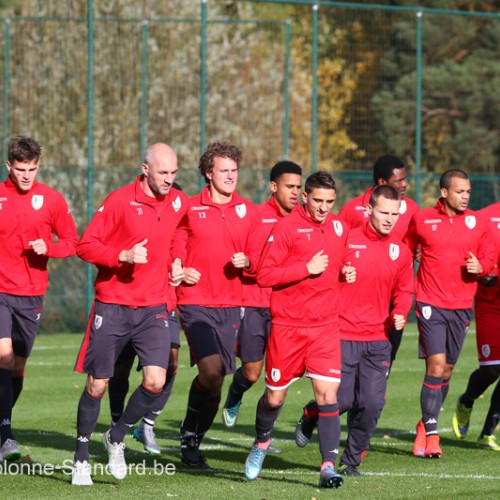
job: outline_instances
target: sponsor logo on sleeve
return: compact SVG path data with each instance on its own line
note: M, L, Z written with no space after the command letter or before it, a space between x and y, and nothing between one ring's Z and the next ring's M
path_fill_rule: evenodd
M42 195L38 195L34 194L32 198L32 208L33 206L34 210L38 210L43 206L44 200L44 196Z

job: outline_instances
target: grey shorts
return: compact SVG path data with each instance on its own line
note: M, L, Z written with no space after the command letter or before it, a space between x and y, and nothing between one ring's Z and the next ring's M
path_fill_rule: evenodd
M165 304L157 306L136 308L111 304L106 304L96 300L91 313L86 333L76 361L75 370L89 374L96 378L109 378L113 376L115 363L119 355L130 341L138 356L141 366L156 366L166 369L168 365L171 341L169 326L169 317Z
M472 309L460 310L453 310L443 309L424 303L416 302L416 313L419 331L419 358L426 358L431 355L444 353L448 364L455 365L459 357L472 316Z
M236 368L236 336L240 323L240 307L216 308L211 308L193 305L179 305L181 323L186 335L190 349L192 367L205 357L216 354L220 355L222 366L222 375L232 374Z
M27 358L31 353L40 324L43 306L43 296L19 296L2 293L0 293L0 338L11 338L13 347L14 354L18 356Z
M176 312L172 311L169 315L168 322L170 333L171 342L170 349L180 349L180 325L178 316ZM136 356L136 352L131 341L130 340L119 355L115 365L126 367L130 370ZM137 366L137 371L142 371L142 366L139 362Z
M237 336L237 340L238 354L242 362L254 362L262 360L265 352L267 339L269 334L271 323L271 316L268 308L256 307L245 307L243 316Z

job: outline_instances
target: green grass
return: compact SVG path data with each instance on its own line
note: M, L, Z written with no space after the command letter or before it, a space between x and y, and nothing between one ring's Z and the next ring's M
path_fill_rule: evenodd
M119 481L106 474L95 474L93 487L73 487L63 465L71 463L75 445L76 409L86 377L72 371L81 335L40 335L27 368L24 391L14 410L13 427L22 452L38 467L45 466L48 472L40 474L5 472L0 473L1 498L191 498L279 499L348 498L443 498L498 498L500 490L500 457L498 453L475 449L474 445L488 407L492 388L476 402L468 438L461 441L455 439L451 427L451 419L457 396L464 390L469 374L477 365L474 335L468 335L440 419L443 456L440 460L420 459L412 457L414 427L419 415L419 396L423 373L423 362L417 359L417 338L414 328L408 327L389 381L387 402L374 437L361 469L366 475L361 478L347 478L340 490L319 490L317 486L320 457L316 438L304 449L297 448L293 440L293 431L302 407L311 397L310 381L304 379L293 384L273 434L275 445L284 451L279 455L267 455L261 480L248 482L241 471L254 435L255 405L263 390L262 382L246 394L236 429L231 432L224 428L218 415L202 446L205 456L215 471L202 473L186 470L180 462L178 446L178 428L184 415L189 385L196 372L188 366L186 345L181 348L180 367L172 397L157 422L156 433L164 454L155 459L142 453L142 448L130 435L125 439L127 463L146 468ZM108 398L104 397L100 417L90 445L92 464L106 464L106 457L100 441L110 422ZM168 464L175 464L175 475L153 474L155 469ZM139 374L133 374L131 388L139 382ZM342 435L345 439L345 420Z

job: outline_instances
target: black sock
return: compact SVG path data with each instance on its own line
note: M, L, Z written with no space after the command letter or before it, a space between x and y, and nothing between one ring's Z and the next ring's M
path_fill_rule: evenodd
M442 394L441 392L442 378L433 377L428 375L425 375L421 391L421 398L422 418L426 431L426 435L438 433L438 419L442 403Z
M500 380L499 380L492 394L490 406L480 437L493 435L500 419Z
M340 434L341 430L338 403L325 405L318 405L319 412L318 425L318 435L321 453L323 462L330 462L335 463L338 454L338 450L340 443Z
M24 377L24 372L21 376L17 377L12 376L13 398L13 402L12 407L14 407L18 399L23 387Z
M75 454L75 461L89 461L89 441L98 419L102 397L98 398L92 397L85 388L79 401L77 416L77 444Z
M450 379L443 379L441 390L441 396L442 400L441 401L441 405L443 405L445 400L447 396L449 391Z
M229 408L237 404L242 399L243 395L254 383L247 379L243 373L242 367L240 367L234 374L232 382L229 389L226 401L225 406Z
M210 428L217 413L220 403L221 398L220 394L217 396L209 396L206 401L205 406L203 410L199 415L197 432L199 439L199 443L201 440L205 434Z
M167 375L165 384L161 394L154 402L152 406L148 412L143 419L146 424L153 426L156 419L161 413L167 402L171 394L175 379L176 375L176 371L167 371Z
M124 412L122 416L114 427L110 431L110 442L115 443L119 443L123 442L124 437L134 424L138 422L149 410L154 402L161 394L161 392L153 392L147 389L141 384L130 397Z
M129 381L128 376L126 377L113 376L109 381L108 388L110 407L110 411L113 422L117 423L124 411L126 396L129 390Z
M270 439L270 435L274 425L279 415L282 406L273 407L269 405L264 394L258 402L256 412L256 430L257 436L256 441L260 443L265 443Z
M496 379L488 376L489 375L480 369L476 369L475 371L471 373L465 393L460 396L460 402L469 408L472 408L476 399L483 394L486 390Z
M11 427L11 422L13 402L12 375L12 371L0 368L0 444L2 444L8 439L14 439Z
M182 432L189 431L187 432L197 433L198 429L199 419L201 412L204 410L206 401L209 396L208 392L202 387L199 381L198 375L192 382L188 399L187 411L182 426Z

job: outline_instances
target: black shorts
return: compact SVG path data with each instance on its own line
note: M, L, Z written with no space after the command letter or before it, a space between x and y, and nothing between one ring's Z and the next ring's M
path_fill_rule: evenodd
M418 322L419 334L419 358L426 358L431 355L445 353L446 355L446 362L451 365L455 365L459 357L472 316L472 309L460 310L451 310L439 308L426 303L416 302L416 314Z
M237 334L238 354L243 363L254 362L262 360L265 352L267 339L269 334L271 323L271 316L268 308L256 307L245 307L240 327Z
M170 349L169 315L166 309L166 304L149 307L134 308L112 304L106 304L96 300L91 313L87 329L75 366L75 371L88 373L95 378L112 378L114 371L114 366L118 356L130 341L139 358L140 366L156 366L166 369L168 365Z
M27 358L31 353L40 324L43 306L43 296L19 296L2 293L0 293L0 338L11 338L14 354L21 357Z
M190 349L192 367L205 357L216 354L220 355L222 366L222 374L227 375L233 373L236 367L236 337L240 322L240 307L216 308L211 308L193 305L179 305L181 323L186 335Z
M170 333L171 349L180 349L180 325L178 316L176 312L172 311L169 315L168 322ZM136 352L131 341L129 341L117 358L116 364L127 368L130 370L134 362L136 356ZM137 371L142 371L142 366L139 362L137 366Z

